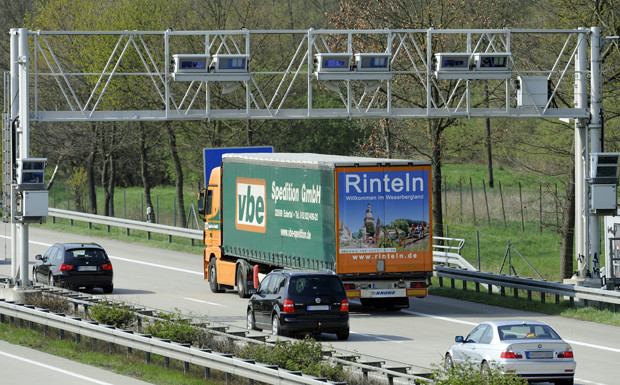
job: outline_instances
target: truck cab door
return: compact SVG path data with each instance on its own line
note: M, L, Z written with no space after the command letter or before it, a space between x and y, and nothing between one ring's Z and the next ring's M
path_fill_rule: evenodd
M212 170L206 192L204 205L205 221L205 244L207 247L212 246L220 246L221 244L222 220L220 207L221 197L221 168L218 167Z

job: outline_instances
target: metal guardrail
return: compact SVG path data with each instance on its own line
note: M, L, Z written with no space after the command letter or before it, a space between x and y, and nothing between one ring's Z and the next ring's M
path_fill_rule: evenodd
M102 224L108 226L108 230L112 226L142 231L149 233L156 233L168 235L170 237L174 236L177 237L189 238L193 240L203 240L204 235L202 230L187 229L179 227L158 224L146 222L106 216L85 213L59 209L49 207L48 212L49 216L92 223Z
M0 300L0 317L11 317L73 333L77 336L83 336L158 355L253 380L271 384L295 385L299 384L316 385L335 384L324 379L306 375L296 371L291 371L272 365L267 365L248 360L235 357L229 354L220 353L205 349L201 349L156 338L147 335L139 334L94 322L84 321L79 318L52 313L44 309L39 309L29 305L17 304Z
M473 282L479 285L486 285L489 290L494 286L500 287L501 292L505 295L505 288L510 288L529 292L527 297L531 297L531 292L539 292L543 301L545 297L543 294L551 294L556 296L556 304L560 297L568 297L572 305L575 300L590 301L609 304L616 306L620 305L620 292L586 287L575 285L536 279L494 274L475 271L471 271L459 268L434 265L435 275L441 279L446 278L453 280L459 280L465 282Z

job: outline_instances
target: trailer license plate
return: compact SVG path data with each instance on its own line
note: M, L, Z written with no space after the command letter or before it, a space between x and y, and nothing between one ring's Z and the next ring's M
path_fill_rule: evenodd
M78 271L97 271L97 266L78 266Z
M307 308L308 311L324 311L329 310L329 305L308 305Z

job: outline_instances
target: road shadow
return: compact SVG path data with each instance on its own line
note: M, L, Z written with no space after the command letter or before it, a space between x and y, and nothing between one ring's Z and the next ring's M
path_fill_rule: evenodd
M122 295L135 295L152 294L156 293L153 291L136 289L122 288L117 288L115 287L112 293L108 294L104 294L101 289L89 289L87 290L81 289L78 291L90 294L105 295L111 296Z

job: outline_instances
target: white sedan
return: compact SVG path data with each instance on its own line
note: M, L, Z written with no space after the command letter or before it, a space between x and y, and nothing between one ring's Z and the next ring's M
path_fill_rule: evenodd
M444 364L448 369L457 363L473 362L479 365L482 371L489 370L491 362L501 365L505 373L512 373L530 381L548 381L558 385L572 385L574 381L574 376L576 364L571 346L566 342L546 323L538 321L501 320L482 323L475 328L464 338L460 336L455 337L455 343L445 355Z

